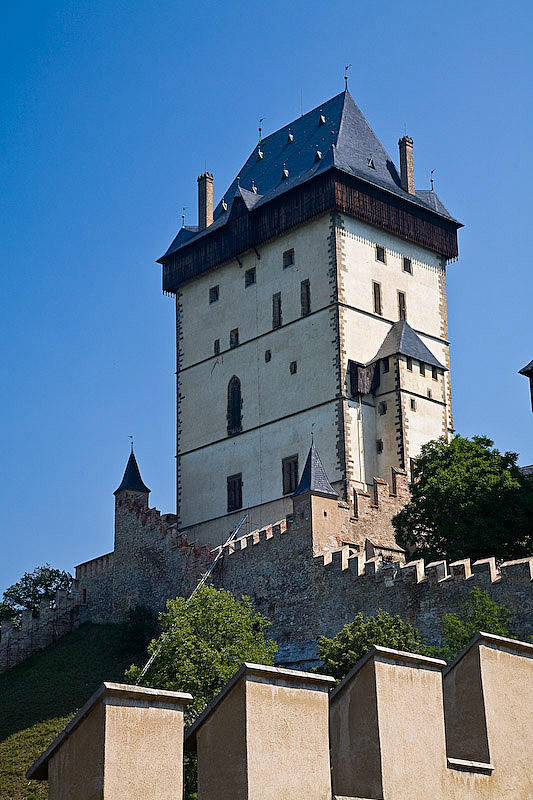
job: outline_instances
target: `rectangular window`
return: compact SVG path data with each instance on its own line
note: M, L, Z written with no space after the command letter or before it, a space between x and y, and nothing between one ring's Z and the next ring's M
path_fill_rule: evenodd
M378 454L382 453L383 451L383 441L382 439L378 439L377 441L376 439L376 450Z
M292 494L296 491L298 484L298 455L293 455L282 460L282 472L283 494Z
M281 293L277 293L273 295L272 302L272 327L277 328L281 326L282 322L281 297Z
M425 366L424 362L420 361L419 364L420 375L423 376L425 376Z
M256 268L252 268L245 271L245 287L248 287L256 283Z
M301 282L301 316L303 317L309 314L311 309L310 283L309 278Z
M411 259L407 257L403 257L403 271L412 274L412 263Z
M406 295L403 291L398 291L398 314L399 320L406 320Z
M416 399L414 398L410 398L410 406L411 410L415 411L416 409Z
M389 372L390 367L389 358L390 357L387 357L382 359L383 374Z
M269 363L271 360L271 350L269 349L267 349L264 355L265 363Z
M438 372L437 367L433 366L432 366L432 376L433 380L437 380L438 378Z
M432 399L432 390L430 389L427 390L427 395L428 399Z
M373 284L373 296L374 312L377 314L382 315L382 308L381 285L374 281Z
M376 260L382 262L382 263L386 263L386 252L384 247L380 245L376 245Z
M220 339L216 339L214 342L214 354L217 355L220 353Z
M228 512L235 511L242 508L242 473L241 473L227 477L227 508Z
M387 401L383 401L379 403L378 408L379 415L385 415L387 411Z
M407 370L412 371L413 364L412 359L411 357L406 357L406 364Z
M230 331L230 348L234 348L238 346L239 342L239 332L238 328L237 328Z
M209 288L209 303L213 303L218 301L219 299L219 285L216 285Z
M297 373L297 361L292 361L290 364L290 374L293 375Z
M286 268L291 266L295 263L294 258L294 249L290 249L284 252L283 253L283 268Z

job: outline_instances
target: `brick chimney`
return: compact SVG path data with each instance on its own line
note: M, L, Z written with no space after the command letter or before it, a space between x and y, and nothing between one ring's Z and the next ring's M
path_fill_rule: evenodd
M198 176L198 225L200 229L204 229L210 225L213 221L213 174L206 172Z
M402 188L407 192L413 195L415 194L414 174L413 155L413 139L407 136L403 136L398 142L399 146L401 184Z

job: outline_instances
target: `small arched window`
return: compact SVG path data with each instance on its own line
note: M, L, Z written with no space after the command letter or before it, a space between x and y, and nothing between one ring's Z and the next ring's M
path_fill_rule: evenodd
M238 377L233 376L228 385L227 408L227 431L230 436L242 431L242 407L241 384Z

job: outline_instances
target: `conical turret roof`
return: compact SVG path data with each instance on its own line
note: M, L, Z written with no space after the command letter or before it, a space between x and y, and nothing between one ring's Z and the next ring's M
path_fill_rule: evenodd
M147 493L151 492L142 480L136 459L132 448L122 480L122 481L118 488L115 490L114 494L126 490Z
M333 488L329 482L324 468L314 444L312 442L299 484L293 497L295 497L308 491L319 493L336 499L340 496Z

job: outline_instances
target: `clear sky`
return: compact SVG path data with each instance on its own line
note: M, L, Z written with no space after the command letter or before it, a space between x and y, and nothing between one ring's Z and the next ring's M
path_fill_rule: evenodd
M416 187L429 188L429 171L435 168L436 188L447 208L467 226L460 233L460 260L449 267L448 294L455 427L460 434L488 434L500 449L520 452L520 464L533 464L533 423L526 380L516 371L533 358L531 253L533 105L531 101L533 20L531 3L471 2L323 2L295 0L260 2L87 2L21 0L4 6L1 30L1 124L0 255L2 264L1 503L0 589L46 560L63 569L113 549L113 491L121 480L132 433L143 478L152 490L151 503L165 512L174 511L174 324L172 299L161 294L159 258L177 230L184 205L189 223L196 223L196 176L206 168L214 172L217 201L255 144L259 116L266 135L299 115L301 98L306 111L342 90L344 65L350 63L350 91L390 154L397 162L397 140L406 130L414 139Z

